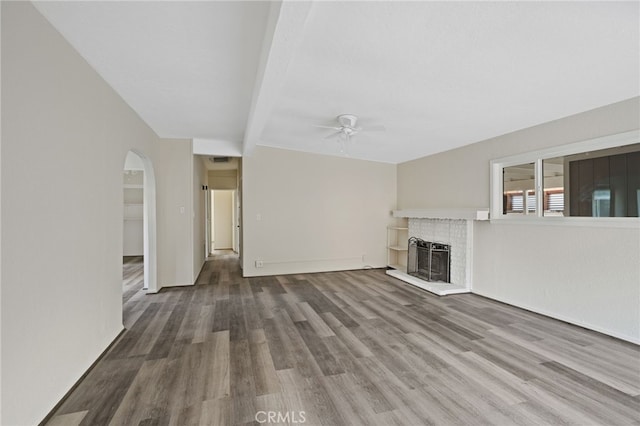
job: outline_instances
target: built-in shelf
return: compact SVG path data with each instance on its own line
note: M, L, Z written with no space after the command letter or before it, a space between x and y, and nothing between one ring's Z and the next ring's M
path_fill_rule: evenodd
M394 210L392 213L394 218L413 218L436 219L470 220L489 220L489 208L484 209L472 208L453 208L449 209L412 209Z
M401 220L387 227L387 266L396 269L402 269L406 270L406 262L408 247L407 240L408 242L408 227L405 220Z

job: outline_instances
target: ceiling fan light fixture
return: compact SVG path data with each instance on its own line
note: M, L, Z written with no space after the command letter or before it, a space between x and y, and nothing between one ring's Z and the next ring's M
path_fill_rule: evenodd
M384 126L379 125L371 127L367 126L363 127L358 127L358 116L351 114L341 114L336 117L339 126L314 125L314 127L333 129L335 132L324 137L327 139L337 138L339 146L340 153L347 156L348 145L352 137L358 134L362 131L383 131L385 130Z

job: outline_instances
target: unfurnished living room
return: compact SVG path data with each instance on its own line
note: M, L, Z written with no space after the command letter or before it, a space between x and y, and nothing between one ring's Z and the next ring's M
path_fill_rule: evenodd
M640 425L640 3L636 1L502 2L474 1L1 1L0 292L0 424L4 426L305 424L315 425Z

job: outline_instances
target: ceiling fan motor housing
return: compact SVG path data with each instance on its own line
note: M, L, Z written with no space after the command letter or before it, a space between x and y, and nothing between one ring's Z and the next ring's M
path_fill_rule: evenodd
M357 116L349 114L342 114L337 117L338 121L341 125L343 127L350 128L354 130L356 129L356 126L358 118Z

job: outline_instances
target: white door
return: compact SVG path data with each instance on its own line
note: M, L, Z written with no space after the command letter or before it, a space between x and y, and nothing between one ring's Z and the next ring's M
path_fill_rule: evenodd
M233 196L235 191L229 190L213 190L213 232L214 238L213 247L215 250L230 249L234 249L233 238Z

